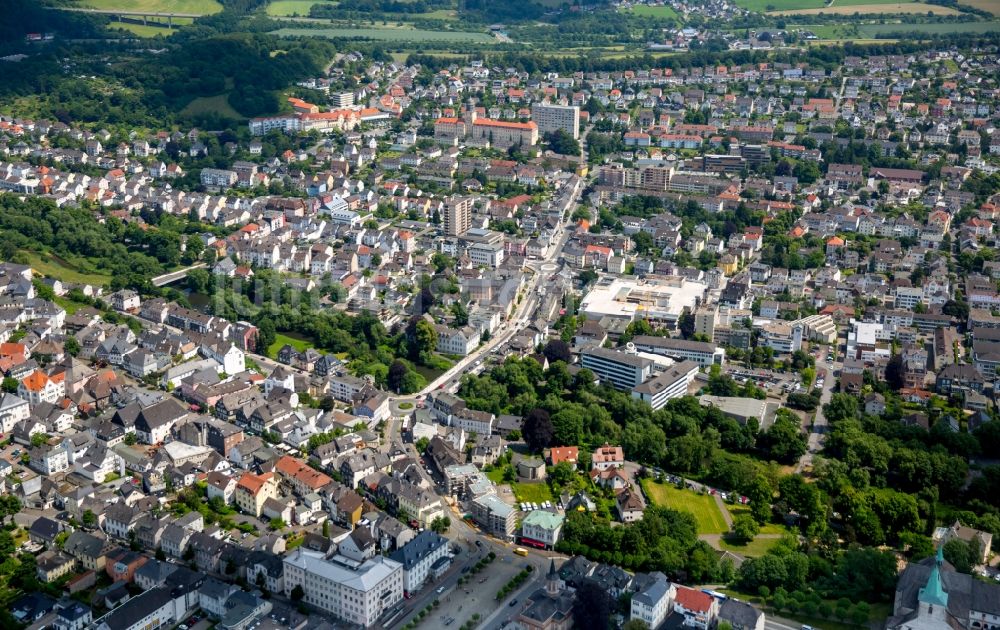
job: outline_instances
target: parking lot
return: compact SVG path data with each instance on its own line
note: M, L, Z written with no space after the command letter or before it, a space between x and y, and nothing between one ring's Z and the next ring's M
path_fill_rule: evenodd
M467 584L448 587L441 593L436 595L441 605L424 619L421 625L428 628L459 627L472 618L473 614L480 614L480 620L484 619L500 605L507 606L509 602L498 604L495 600L496 594L527 564L525 560L506 549L499 549L496 560L479 573L472 576ZM440 587L433 585L426 587L433 590ZM520 593L514 597L521 598Z
M797 372L789 372L785 373L761 368L747 368L739 366L725 366L724 373L730 376L739 383L752 382L772 396L779 397L797 391L802 393L803 387L801 380L801 375Z

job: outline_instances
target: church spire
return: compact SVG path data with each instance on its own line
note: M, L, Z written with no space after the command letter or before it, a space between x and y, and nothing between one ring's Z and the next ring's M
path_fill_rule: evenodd
M941 569L944 561L943 552L943 545L940 545L937 550L936 558L927 582L925 586L919 590L918 598L920 602L933 605L938 605L946 608L948 604L948 595L943 586L941 575Z

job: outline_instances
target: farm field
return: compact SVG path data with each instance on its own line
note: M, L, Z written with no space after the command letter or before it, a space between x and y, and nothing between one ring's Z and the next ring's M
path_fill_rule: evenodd
M240 119L245 118L229 104L227 94L221 94L211 97L201 97L193 100L181 111L181 115L190 116L207 113L216 113L222 116L233 119Z
M736 0L735 4L743 8L756 12L781 11L816 8L823 8L826 4L825 0Z
M29 251L24 251L28 258L28 263L36 271L44 276L57 279L64 282L104 286L110 283L110 275L94 271L87 271L75 266L70 262L53 255Z
M1000 0L964 0L962 4L978 9L992 13L995 16L1000 16Z
M222 8L221 4L215 0L80 0L75 6L82 8L90 8L104 10L146 11L168 13L186 13L204 15L220 12Z
M709 495L704 495L688 490L681 490L669 484L660 484L647 479L642 481L643 490L652 503L680 511L686 511L693 514L697 522L698 534L722 534L728 531L728 527L713 497Z
M895 14L908 13L914 13L924 15L931 13L935 15L957 15L961 13L952 8L929 4L911 2L907 3L857 4L841 4L839 2L832 6L820 8L777 11L768 13L776 15L809 15L824 14L828 15L881 14L891 13Z
M493 37L485 33L477 32L451 31L436 31L408 28L345 28L308 29L294 28L283 28L273 33L279 36L292 36L323 37L332 39L341 38L362 38L380 41L397 42L442 42L453 43L457 42L490 43L496 41Z
M634 15L640 16L658 18L678 18L678 15L672 7L668 6L654 6L640 5L632 8L631 11Z
M1000 21L984 22L934 23L912 24L865 24L858 27L861 37L877 38L881 35L893 33L906 33L917 32L931 35L945 33L975 33L1000 32Z
M266 11L267 15L272 16L280 17L297 15L302 16L308 16L311 7L316 4L337 4L328 0L276 0L267 4Z
M126 31L143 38L154 38L158 36L168 37L176 32L176 28L172 29L162 27L125 23L112 23L107 26L112 29L117 28Z

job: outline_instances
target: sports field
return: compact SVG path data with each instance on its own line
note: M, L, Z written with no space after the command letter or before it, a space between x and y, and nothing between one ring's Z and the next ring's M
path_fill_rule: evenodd
M814 15L818 14L837 15L872 14L893 14L912 13L924 15L930 13L936 15L957 15L961 13L953 8L930 4L910 2L903 3L859 4L842 4L838 2L831 6L820 8L789 10L771 12L777 15Z
M216 13L222 10L221 4L215 0L79 0L74 6L82 8L90 8L106 10L145 11L167 13L186 13L202 15Z
M408 28L339 28L317 29L283 28L273 33L279 36L296 36L319 37L334 39L339 38L364 38L378 41L397 42L443 42L452 43L457 42L490 43L497 41L491 36L481 32L449 31L436 31Z
M670 484L660 484L647 479L641 482L646 495L652 503L680 511L686 511L693 514L697 522L698 534L722 534L728 531L728 527L713 496L700 494L690 490L681 490Z

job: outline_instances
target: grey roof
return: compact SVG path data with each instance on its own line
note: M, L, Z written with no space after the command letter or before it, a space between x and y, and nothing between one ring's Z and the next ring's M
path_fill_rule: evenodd
M404 570L409 571L422 560L448 543L447 539L432 531L425 530L401 548L393 552L389 557L403 565Z
M721 620L727 621L735 627L751 628L756 627L757 621L763 613L748 603L728 598L722 602L719 610L718 617Z
M168 587L158 587L144 592L121 605L102 617L98 626L100 627L101 623L112 629L125 628L131 628L152 611L158 610L174 599Z
M943 588L948 597L948 612L957 619L968 622L970 609L988 614L1000 615L1000 586L976 580L969 575L956 572L953 566L945 562L940 573ZM919 563L910 563L901 575L896 588L896 608L916 609L919 592L927 583L936 558L931 557Z

